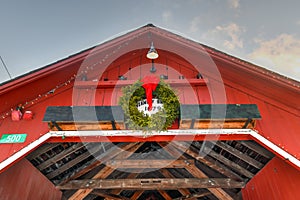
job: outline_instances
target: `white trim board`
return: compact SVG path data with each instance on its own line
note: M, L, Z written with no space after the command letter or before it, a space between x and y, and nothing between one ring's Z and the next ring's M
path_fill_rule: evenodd
M255 131L251 129L197 129L175 130L176 129L167 131L147 133L145 136L145 133L141 131L127 130L111 130L89 131L51 131L47 133L25 147L8 158L0 163L0 171L2 170L34 149L38 146L46 141L52 137L79 137L102 136L128 136L145 137L149 137L157 135L191 135L189 136L198 135L229 135L242 134L249 135L270 149L275 153L299 168L300 168L300 161L295 157L265 138Z

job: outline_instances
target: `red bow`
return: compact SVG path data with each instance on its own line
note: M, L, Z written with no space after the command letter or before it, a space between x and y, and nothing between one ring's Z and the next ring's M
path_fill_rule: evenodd
M159 78L155 76L147 76L145 77L141 80L143 84L142 86L145 90L147 102L149 106L148 109L149 111L152 110L152 93L156 88L159 82Z

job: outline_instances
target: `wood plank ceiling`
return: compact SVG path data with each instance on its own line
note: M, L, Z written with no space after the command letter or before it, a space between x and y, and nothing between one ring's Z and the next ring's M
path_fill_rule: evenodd
M46 143L27 156L27 159L63 192L63 199L83 199L87 200L110 199L178 199L241 199L240 191L245 185L274 155L253 141L203 141L183 142L175 141L171 142L114 143L105 142L99 143Z

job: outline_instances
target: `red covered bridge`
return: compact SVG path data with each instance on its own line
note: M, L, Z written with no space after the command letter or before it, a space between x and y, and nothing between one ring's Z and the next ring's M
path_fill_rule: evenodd
M171 199L297 199L299 194L300 174L300 142L299 138L300 122L300 83L258 66L252 64L149 24L119 37L71 56L5 83L0 86L0 100L1 104L0 117L0 199ZM178 115L167 130L146 132L131 128L128 121L137 117L130 109L130 117L118 102L124 95L122 88L135 85L137 81L150 76L158 78L170 86L179 99ZM159 57L146 57L152 42ZM165 110L171 108L173 103L162 102ZM163 89L162 95L168 91ZM166 121L170 115L165 115Z

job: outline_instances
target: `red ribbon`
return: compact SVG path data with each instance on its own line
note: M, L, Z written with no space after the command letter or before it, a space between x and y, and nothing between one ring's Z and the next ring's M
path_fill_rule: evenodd
M152 110L152 93L156 88L159 82L159 78L155 76L147 76L145 77L141 80L143 84L142 86L145 90L146 95L146 99L149 106L148 109L149 111Z

